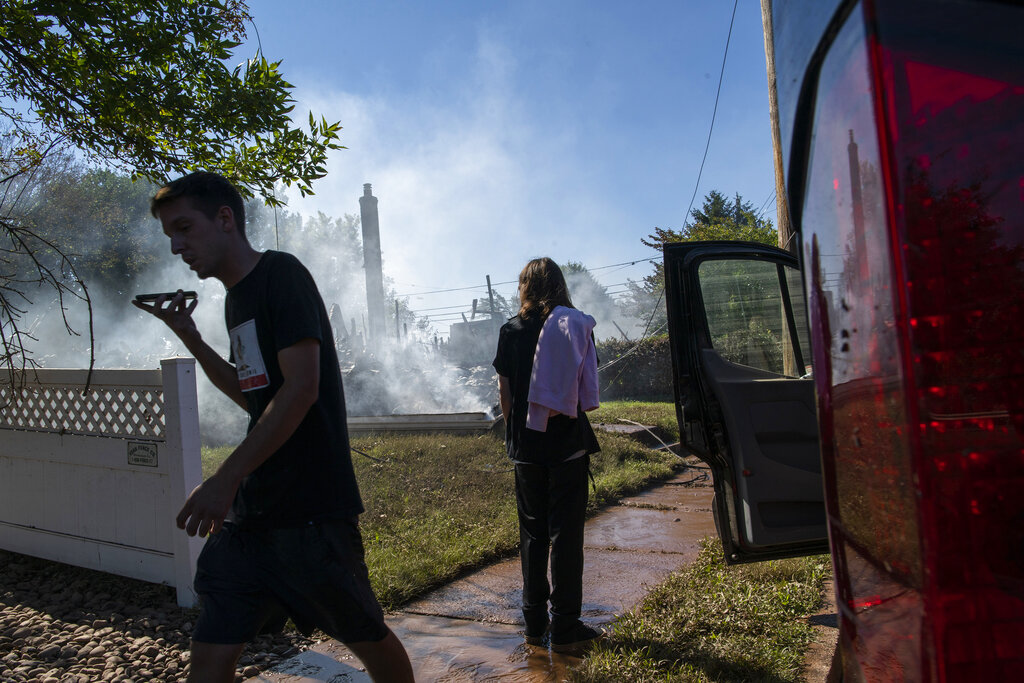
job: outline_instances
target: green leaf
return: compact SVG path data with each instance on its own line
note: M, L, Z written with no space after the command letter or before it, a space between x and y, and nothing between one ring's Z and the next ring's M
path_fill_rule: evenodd
M307 184L324 174L318 164L330 149L342 149L335 142L340 125L310 115L310 133L292 127L293 89L280 72L281 61L271 61L260 52L239 64L231 52L241 44L236 38L247 15L246 4L213 0L94 0L88 3L60 3L7 0L0 4L0 96L18 105L0 107L0 120L42 140L63 138L77 145L91 158L157 181L230 158L235 182L262 196L271 195L276 182ZM27 112L28 120L20 124L22 112Z

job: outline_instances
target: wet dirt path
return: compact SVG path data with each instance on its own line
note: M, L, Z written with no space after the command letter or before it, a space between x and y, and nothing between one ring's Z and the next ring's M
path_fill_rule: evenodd
M406 605L402 610L388 615L388 623L408 649L418 681L452 683L487 681L542 683L562 681L568 668L580 660L524 644L520 611L521 577L518 558L511 558L483 568ZM699 471L688 470L667 481L604 510L586 522L583 620L603 626L635 606L651 588L661 582L669 573L696 558L701 538L715 534L711 511L712 490L708 481L699 481ZM335 641L326 641L248 681L281 683L352 682L370 681L348 649Z

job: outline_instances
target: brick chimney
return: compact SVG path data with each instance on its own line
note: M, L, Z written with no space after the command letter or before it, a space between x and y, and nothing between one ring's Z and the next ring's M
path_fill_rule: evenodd
M368 339L376 341L385 338L385 302L384 295L377 198L371 194L371 183L364 183L364 194L359 199L361 218L367 300Z

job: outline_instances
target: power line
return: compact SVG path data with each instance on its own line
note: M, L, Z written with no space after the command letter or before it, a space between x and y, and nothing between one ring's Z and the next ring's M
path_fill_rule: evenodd
M422 292L415 292L399 294L394 295L397 297L418 296L441 293L445 293L459 291L477 290L486 286L478 284L476 285L444 289ZM519 282L517 281L509 281L494 283L492 283L492 288L497 285L516 284Z
M462 309L466 309L468 307L464 305L456 305L452 306L446 306L430 308L415 309L409 308L408 310L418 313L421 312L426 312L444 310Z
M397 297L418 296L433 294L481 289L484 285L473 285L469 286L442 289L420 292L411 292L394 295ZM588 273L623 266L629 266L641 263L658 261L661 257L648 257L592 268L587 268ZM503 285L513 284L518 285L518 280L507 281L492 283L492 288ZM418 286L411 284L406 285L412 287Z
M410 307L406 310L416 314L427 313L435 311L452 311L460 309L467 312L471 310L471 307L466 305L455 305L449 306L423 308L414 308ZM608 291L609 289L617 287L624 287L629 284L629 281L606 284L596 283L606 292L603 292L611 297L631 291L627 289L615 291ZM459 314L447 313L437 313L439 314L429 316L432 321L443 321L442 317L454 315L456 320ZM508 294L504 294L495 290L494 293L507 299L517 293L513 291ZM482 313L487 314L486 304ZM480 310L478 307L478 315Z
M625 266L636 265L637 263L652 262L660 259L660 257L649 257L651 258L638 259L610 265L593 268L586 268L590 272L621 266Z
M776 198L776 190L773 189L766 198L762 204L758 211L755 215L755 220L760 220L764 212L769 208Z
M724 75L724 71L737 7L739 0L734 0L734 6L730 23L720 74L713 112L705 149L695 185L695 189L691 198L690 203L684 216L684 224L688 221L690 214L699 186L701 176L708 153L718 106L720 93Z
M734 0L734 4L723 57L715 103L703 158L700 167L692 196L684 218L684 223L688 220L699 186L700 180L710 145L722 83L724 79L724 72L738 1ZM660 289L659 296L640 338L625 354L604 366L606 368L622 360L636 351L647 337L648 332L665 294L665 289L663 285ZM625 369L625 365L609 383L607 389L616 382ZM666 324L658 327L655 333L659 332Z

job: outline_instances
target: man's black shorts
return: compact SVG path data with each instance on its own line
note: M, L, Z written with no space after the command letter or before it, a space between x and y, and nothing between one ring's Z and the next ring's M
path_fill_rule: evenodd
M382 640L387 634L382 610L370 586L357 518L351 517L280 529L251 529L226 522L221 532L209 537L199 557L194 585L201 600L201 612L192 636L195 641L216 644L236 644L248 642L260 633L273 633L281 630L289 617L306 636L317 628L336 640L348 643Z

